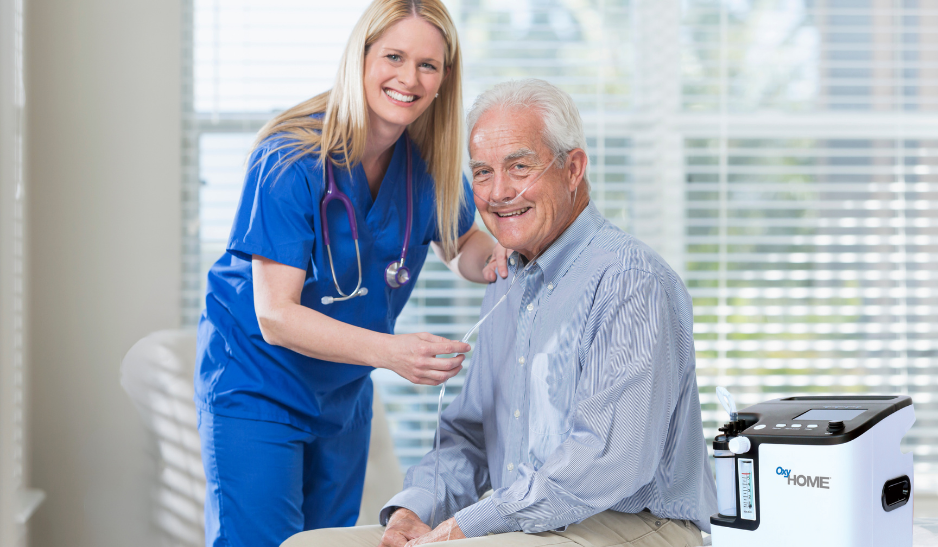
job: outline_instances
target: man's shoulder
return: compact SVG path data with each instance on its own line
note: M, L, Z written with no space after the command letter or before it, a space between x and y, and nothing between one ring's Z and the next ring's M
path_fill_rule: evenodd
M630 271L645 272L657 277L677 275L673 269L660 254L647 244L633 235L607 221L595 235L591 243L592 251L591 255L600 261L608 263L610 267L609 274L618 274Z
M596 234L591 245L596 248L593 254L598 262L590 266L604 269L603 282L610 291L626 284L631 286L632 276L650 276L661 288L671 304L683 310L689 310L691 306L691 298L682 279L663 257L650 246L633 235L615 226L608 220Z

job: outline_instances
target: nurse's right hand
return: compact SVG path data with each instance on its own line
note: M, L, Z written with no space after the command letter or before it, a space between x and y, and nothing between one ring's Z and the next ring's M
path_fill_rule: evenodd
M385 364L379 366L391 370L412 383L427 385L439 385L455 375L461 370L465 355L471 348L469 344L426 333L391 335L384 359ZM460 354L453 357L435 357L439 355L455 354Z

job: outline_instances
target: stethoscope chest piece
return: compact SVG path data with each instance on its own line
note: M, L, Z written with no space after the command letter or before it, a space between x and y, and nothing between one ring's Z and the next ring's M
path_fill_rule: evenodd
M390 288L395 289L407 284L410 279L410 273L409 269L401 264L401 261L393 261L387 267L385 273L385 279L386 283Z

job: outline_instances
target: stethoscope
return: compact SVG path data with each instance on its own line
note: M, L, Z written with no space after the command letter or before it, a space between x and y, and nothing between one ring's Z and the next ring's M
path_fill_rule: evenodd
M321 226L329 260L333 280L340 297L323 296L321 300L323 305L327 305L367 294L369 289L362 287L362 269L356 218L353 206L348 196L339 190L335 182L332 163L325 159L326 165L327 182L325 194L321 202ZM355 245L358 268L358 283L355 290L347 295L343 292L338 283L334 267L327 221L327 206L333 199L338 199L344 204L350 224L351 232ZM409 138L405 134L406 156L406 220L405 233L400 260L389 263L385 271L385 281L390 288L397 289L408 283L410 279L410 271L404 265L411 233L412 215L412 184L411 151Z

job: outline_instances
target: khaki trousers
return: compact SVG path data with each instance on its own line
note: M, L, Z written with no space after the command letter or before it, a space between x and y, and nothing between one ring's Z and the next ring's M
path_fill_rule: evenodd
M547 532L532 534L517 532L460 540L451 547L543 547L547 546L586 547L696 547L702 544L702 536L698 528L691 521L665 519L656 517L646 510L638 514L629 514L612 511L606 511L571 526L565 532ZM303 532L293 536L283 543L280 547L377 547L385 529L381 526L362 526L351 528L333 528Z

